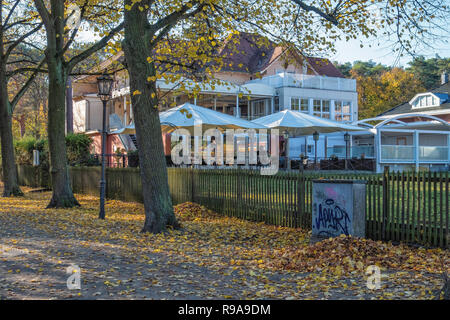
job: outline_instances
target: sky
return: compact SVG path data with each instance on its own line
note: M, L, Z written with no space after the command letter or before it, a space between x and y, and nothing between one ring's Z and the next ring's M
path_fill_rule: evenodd
M402 57L398 57L398 54L394 53L389 45L385 42L379 45L377 40L372 38L372 39L361 38L359 39L353 39L349 41L342 40L335 43L336 53L334 54L324 54L323 57L341 63L359 61L357 60L366 61L371 60L375 62L394 67L408 67L408 62L412 61L412 57L408 55ZM442 58L450 58L450 37L446 34L447 43L436 44L434 49L429 48L415 51L417 55L422 55L426 58L432 58L438 55ZM92 41L99 40L99 36L95 36L93 32L87 29L83 29L79 31L78 38L82 41ZM360 47L361 42L364 44L363 48ZM372 48L368 46L372 44Z

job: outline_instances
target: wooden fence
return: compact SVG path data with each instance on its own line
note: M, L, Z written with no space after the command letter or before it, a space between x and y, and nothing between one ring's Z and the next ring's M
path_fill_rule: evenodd
M235 170L168 168L169 184L174 205L191 200L219 213L244 219L282 226L311 228L312 196L312 180L320 178L366 180L366 234L370 239L400 241L449 248L449 172L413 172L374 174L353 174L282 172L272 176L262 176L259 171ZM142 186L138 168L108 168L106 172L107 180L107 198L142 202ZM71 167L70 172L74 192L93 194L97 194L100 176L100 167ZM44 174L40 173L36 168L18 168L21 184L36 186L45 181Z

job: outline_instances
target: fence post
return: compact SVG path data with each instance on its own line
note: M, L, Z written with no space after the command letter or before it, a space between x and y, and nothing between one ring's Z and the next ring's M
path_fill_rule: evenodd
M191 202L195 202L194 199L195 201L194 194L195 190L194 179L194 170L193 168L189 169L191 170Z
M303 205L304 199L304 182L303 175L304 173L302 164L300 164L300 168L299 173L297 176L297 211L298 213L295 220L295 227L297 228L299 223L298 219L300 219L300 223L303 228L305 226L303 225L304 215Z
M383 214L381 230L382 230L382 238L383 240L387 238L386 235L386 228L389 212L388 214L389 206L389 168L387 165L384 169L383 177L382 181L383 195L382 194L383 200Z

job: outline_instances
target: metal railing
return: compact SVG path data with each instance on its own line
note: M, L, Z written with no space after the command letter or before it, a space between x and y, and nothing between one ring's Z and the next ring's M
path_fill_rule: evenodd
M404 161L415 161L415 154L416 150L415 146L411 145L403 146L405 145L381 145L381 160L387 161L386 160L399 162ZM444 146L418 146L418 161L442 161L444 162L449 160L448 147Z
M414 156L415 148L414 146L394 145L381 145L381 160L405 161L414 161Z
M351 146L353 147L349 147L349 158L375 158L374 146ZM335 156L339 158L343 159L346 157L346 153L345 146L333 146L327 148L327 156L330 157L334 155Z
M347 79L335 77L318 76L314 75L284 73L274 75L265 77L261 79L256 79L249 82L252 83L262 83L274 87L294 87L318 89L342 91L356 91L356 80L352 79Z
M449 158L448 147L440 146L420 146L419 149L419 160L424 161L422 160L429 161L442 161L449 160Z

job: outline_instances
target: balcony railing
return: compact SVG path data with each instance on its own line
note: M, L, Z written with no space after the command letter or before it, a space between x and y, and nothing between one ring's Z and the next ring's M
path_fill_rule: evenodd
M335 77L331 77L311 75L301 74L281 73L276 75L268 76L263 78L250 81L250 83L262 83L274 87L294 87L318 89L342 91L356 91L356 80L352 79L348 79Z
M353 147L349 147L349 158L361 158L362 156L365 158L374 158L374 147L372 146L351 146ZM335 146L331 147L327 147L327 156L330 157L333 155L341 159L343 159L346 157L345 146Z
M412 145L405 146L399 145L381 145L381 160L386 161L386 160L391 161L399 162L406 161L410 162L415 161L415 147ZM448 147L444 146L419 146L418 155L418 160L422 162L431 161L444 161L444 162L449 160Z
M381 158L382 160L405 161L414 161L414 146L392 145L382 145L381 148Z
M419 149L419 160L424 161L437 161L444 160L442 161L448 160L448 147L440 146L420 146Z

